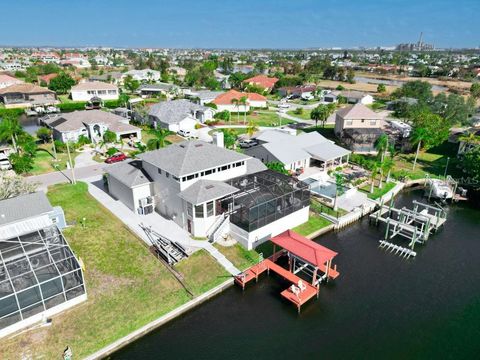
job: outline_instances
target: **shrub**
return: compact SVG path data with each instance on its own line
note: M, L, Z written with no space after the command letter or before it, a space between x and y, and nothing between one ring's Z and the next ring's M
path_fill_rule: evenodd
M88 144L91 144L91 140L86 136L84 135L80 135L78 139L78 145L81 146Z
M14 170L17 174L21 174L28 173L33 167L33 159L31 155L25 154L22 155L14 153L9 156L9 159Z
M300 115L303 114L303 108L299 107L294 110L294 114Z
M109 156L111 156L119 152L119 150L117 148L113 147L109 148L106 152L106 154Z
M72 102L68 103L62 103L57 106L62 112L72 112L78 110L85 110L85 107L86 103L84 102Z
M42 127L37 130L36 134L39 140L40 140L44 143L46 143L50 141L52 133L52 130L49 129L45 127Z

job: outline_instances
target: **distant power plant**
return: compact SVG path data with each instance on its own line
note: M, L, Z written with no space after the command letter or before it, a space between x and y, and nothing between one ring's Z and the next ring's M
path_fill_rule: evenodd
M403 51L429 51L434 50L434 45L425 43L423 41L423 32L422 32L419 39L417 43L406 43L400 44L396 46L396 50Z

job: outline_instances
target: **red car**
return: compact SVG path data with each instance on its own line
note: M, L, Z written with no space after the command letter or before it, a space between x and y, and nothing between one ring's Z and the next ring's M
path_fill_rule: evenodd
M126 160L127 158L127 156L125 154L121 153L117 154L116 154L106 159L105 162L108 164L110 164Z

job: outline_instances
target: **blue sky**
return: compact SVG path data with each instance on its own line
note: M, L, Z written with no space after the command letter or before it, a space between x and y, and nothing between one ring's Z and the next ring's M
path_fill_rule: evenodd
M0 45L26 45L86 46L93 45L135 47L177 47L268 48L340 47L392 45L402 42L416 42L422 30L426 42L433 43L438 47L480 47L480 0L284 0L179 0L173 1L153 0L16 0L2 2L0 27L10 31L0 31Z

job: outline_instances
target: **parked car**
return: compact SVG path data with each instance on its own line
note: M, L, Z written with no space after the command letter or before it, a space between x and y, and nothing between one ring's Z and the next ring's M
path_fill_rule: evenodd
M277 106L281 109L287 109L291 106L289 104L285 103L281 103Z
M8 158L4 153L0 153L0 170L10 170L12 167L10 162Z
M127 159L127 157L125 154L121 153L118 153L111 156L104 161L108 164L110 164L115 163L123 161Z
M242 148L249 148L258 145L258 141L254 139L245 139L247 140L242 140L239 142L239 146Z
M182 129L177 131L177 134L183 137L188 138L192 137L192 132L189 130L182 130Z

